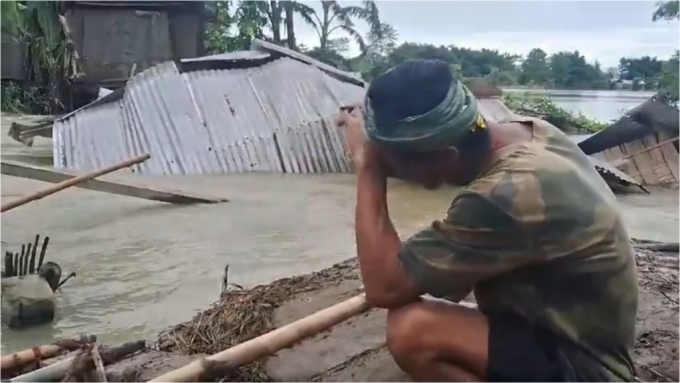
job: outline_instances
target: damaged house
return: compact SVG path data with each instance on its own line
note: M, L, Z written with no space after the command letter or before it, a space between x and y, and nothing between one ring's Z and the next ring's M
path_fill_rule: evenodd
M53 126L54 158L55 167L82 170L96 169L145 153L151 154L151 159L133 168L135 172L146 174L197 174L266 171L294 173L348 172L350 168L345 154L343 132L332 124L332 117L341 105L354 103L362 99L364 91L362 80L292 51L255 40L253 50L162 63L132 77L123 88L56 121Z
M580 141L578 145L587 154L606 162L625 172L642 185L655 186L661 186L677 189L679 180L678 169L678 158L679 112L677 108L668 105L659 99L653 97L630 111L620 119L605 129Z

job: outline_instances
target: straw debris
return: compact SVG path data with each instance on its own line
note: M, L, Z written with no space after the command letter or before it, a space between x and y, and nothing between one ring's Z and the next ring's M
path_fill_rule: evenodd
M215 303L208 309L196 315L192 320L175 326L161 333L157 345L158 349L186 355L212 355L275 329L274 316L276 308L301 293L320 289L335 281L341 279L350 265L341 264L309 275L281 279L266 285L257 286L251 289L226 292L219 301ZM264 360L237 368L220 379L210 376L212 381L241 381L258 382L271 381L264 370Z

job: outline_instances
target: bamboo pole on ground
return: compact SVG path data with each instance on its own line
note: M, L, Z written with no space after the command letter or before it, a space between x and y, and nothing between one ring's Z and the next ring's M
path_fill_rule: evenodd
M213 362L226 365L230 368L235 368L273 354L330 328L348 319L366 312L371 308L364 293L354 297L267 333L203 359L195 360L189 364L155 378L148 382L186 382L197 381L206 370L206 366ZM476 309L477 305L473 303L459 302L466 307Z
M57 192L75 185L115 171L124 168L146 161L152 156L146 154L94 172L66 180L37 192L10 202L1 206L0 212L4 212L25 204L32 201L40 199Z
M366 299L364 293L284 326L206 358L210 362L225 363L231 368L246 364L275 353L280 350L321 332L346 320L369 310L370 306ZM155 378L150 382L185 382L196 381L205 370L203 360L199 359L185 366Z
M32 371L22 375L20 375L8 380L10 382L49 382L62 380L71 371L72 363L78 356L79 351L71 353L73 356L67 358L37 370ZM143 350L146 346L144 341L136 341L99 351L103 364L106 365L111 364L133 353Z
M38 359L47 359L55 356L67 348L59 345L60 341L56 344L46 345L25 350L6 355L1 355L0 364L2 370L10 369L15 367L24 365L33 362ZM96 341L96 337L92 335L83 335L74 338L71 340L83 343L87 343Z

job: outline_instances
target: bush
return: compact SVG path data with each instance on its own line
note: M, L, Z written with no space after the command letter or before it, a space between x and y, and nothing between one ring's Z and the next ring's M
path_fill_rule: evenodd
M571 134L585 134L598 132L608 126L607 124L591 119L580 113L576 114L566 110L558 106L548 97L531 97L528 95L519 96L515 95L505 94L503 97L503 101L514 113L543 119L551 123L566 133Z

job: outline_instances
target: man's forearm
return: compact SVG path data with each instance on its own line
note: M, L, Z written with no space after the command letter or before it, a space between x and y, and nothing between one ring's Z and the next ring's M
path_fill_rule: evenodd
M366 293L369 298L375 297L379 300L385 296L398 271L399 264L398 255L402 244L389 216L386 198L386 178L380 173L380 169L367 168L357 169L357 202L355 215L357 252L363 281Z

